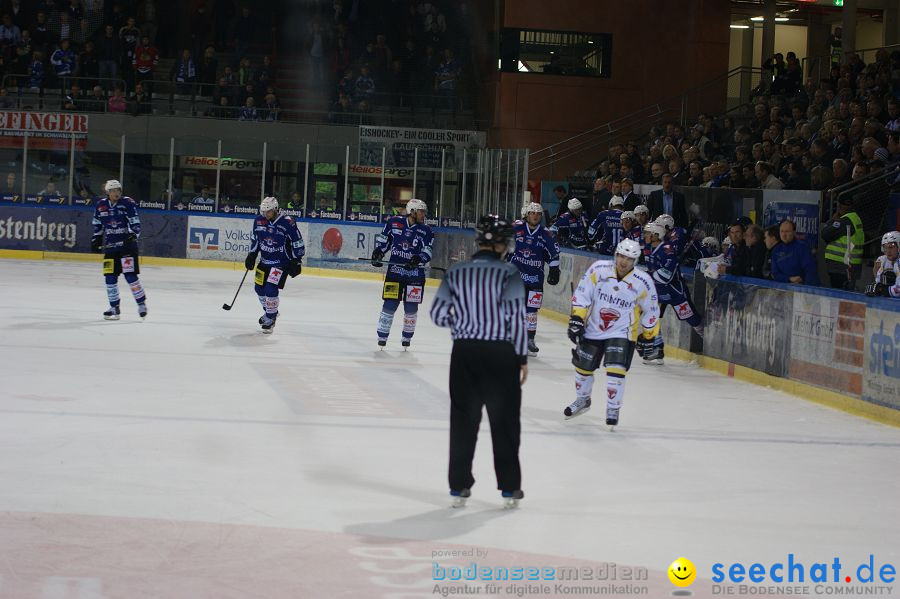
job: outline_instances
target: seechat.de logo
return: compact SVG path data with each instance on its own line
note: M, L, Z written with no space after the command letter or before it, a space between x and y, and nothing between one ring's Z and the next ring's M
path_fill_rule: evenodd
M219 250L219 233L218 229L191 227L189 233L189 249L202 250Z

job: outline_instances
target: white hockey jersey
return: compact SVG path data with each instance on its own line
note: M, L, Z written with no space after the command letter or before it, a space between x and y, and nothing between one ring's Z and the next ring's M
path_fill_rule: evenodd
M634 269L620 281L617 276L614 261L600 260L590 266L581 280L572 299L573 306L572 313L585 320L585 338L597 340L615 338L625 338L635 341L641 329L648 332L648 337L658 335L660 313L657 292L651 277L645 272Z
M886 271L892 271L897 275L897 279L900 280L900 259L892 261L889 260L886 255L880 255L875 262L875 280L876 282L880 281L881 274Z

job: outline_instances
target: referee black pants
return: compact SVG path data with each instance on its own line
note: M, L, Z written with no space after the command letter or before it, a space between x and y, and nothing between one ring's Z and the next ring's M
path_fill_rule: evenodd
M451 490L471 488L475 481L472 474L472 465L483 407L487 408L492 440L495 469L498 487L502 491L513 491L521 489L521 473L518 455L521 427L520 420L521 396L519 359L510 343L505 341L455 340L451 356L449 389L451 398L449 484Z

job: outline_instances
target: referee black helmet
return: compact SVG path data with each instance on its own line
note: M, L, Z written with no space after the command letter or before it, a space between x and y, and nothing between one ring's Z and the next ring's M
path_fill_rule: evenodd
M509 244L515 234L513 226L507 220L495 215L487 215L481 218L477 231L476 242L479 244Z

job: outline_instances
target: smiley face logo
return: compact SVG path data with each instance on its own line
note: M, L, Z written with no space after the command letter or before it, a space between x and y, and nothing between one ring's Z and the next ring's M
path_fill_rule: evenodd
M680 587L686 587L692 584L696 576L696 569L693 563L684 557L680 557L668 567L668 576L673 585Z

